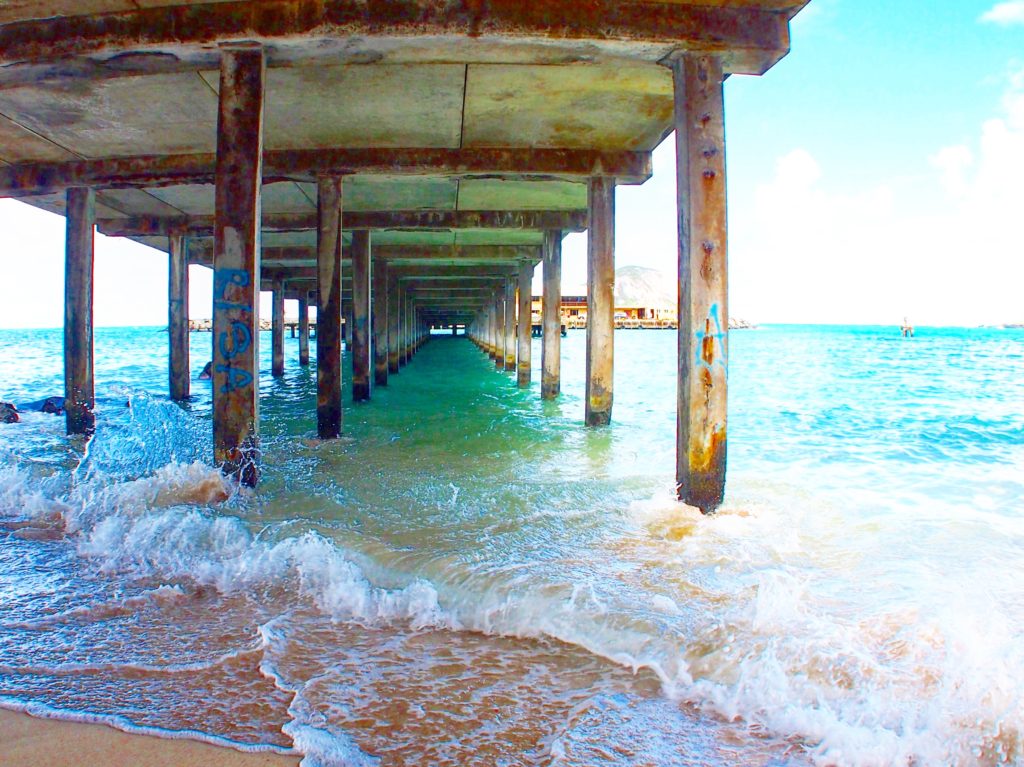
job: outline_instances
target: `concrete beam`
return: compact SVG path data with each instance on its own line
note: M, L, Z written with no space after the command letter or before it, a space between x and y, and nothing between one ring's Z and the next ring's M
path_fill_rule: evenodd
M539 260L539 251L536 245L419 245L397 246L393 245L374 248L374 259L388 262L394 266L415 264L419 262L437 262L455 266L462 264L473 266L504 261L514 266L516 262L526 259ZM261 262L265 264L283 265L293 262L300 266L313 266L316 256L314 247L285 246L262 248ZM209 266L212 256L212 249L208 241L195 243L189 250L190 263ZM351 257L343 257L345 265L351 265Z
M572 44L609 42L720 52L735 60L732 71L760 71L788 50L788 20L793 7L782 11L746 6L713 6L703 3L595 0L582 4L574 0L492 0L486 3L439 3L416 0L381 4L355 0L278 0L269 4L238 1L150 8L113 13L29 20L0 26L0 66L53 63L76 57L159 50L174 57L175 49L216 45L229 41L260 41L273 49L276 43L294 43L298 37L313 40L376 36L458 36L513 41ZM175 70L175 60L168 60L163 69Z
M396 229L491 229L584 231L587 226L587 211L538 211L534 210L486 211L422 210L397 210L346 213L344 223L345 231ZM213 216L198 216L169 218L138 216L136 217L99 219L96 226L103 235L128 237L167 236L176 233L187 233L192 239L213 237L214 221ZM282 232L313 231L318 227L315 213L284 214L264 215L261 222L262 232Z
M652 173L651 152L605 152L593 150L519 148L432 149L428 148L325 148L319 149L267 150L263 156L263 177L265 183L287 180L312 182L322 174L350 175L363 174L463 177L489 175L534 176L583 180L588 177L611 177L624 184L643 183ZM155 155L50 163L19 164L0 167L0 197L21 197L56 193L71 187L114 188L156 187L214 182L216 158L213 154L162 155ZM0 25L0 34L9 27Z

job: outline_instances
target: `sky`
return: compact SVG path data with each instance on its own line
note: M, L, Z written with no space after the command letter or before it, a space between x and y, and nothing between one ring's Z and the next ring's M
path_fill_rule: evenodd
M905 316L915 325L972 325L1024 322L1024 0L813 0L791 23L792 52L763 77L732 76L726 84L730 315L759 323L899 324ZM0 280L0 328L62 325L64 219L10 200L0 200L0 223L6 254ZM642 186L618 188L616 198L616 266L645 266L674 275L677 261L674 139L654 151L654 177ZM166 325L167 255L129 241L96 236L95 325ZM586 235L567 236L563 246L563 284L565 293L577 293L586 280ZM190 316L210 317L211 281L208 269L191 267ZM270 315L266 294L262 311Z

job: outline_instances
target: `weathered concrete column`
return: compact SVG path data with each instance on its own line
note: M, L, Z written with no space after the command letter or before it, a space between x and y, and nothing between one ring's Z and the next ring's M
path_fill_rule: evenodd
M95 427L93 304L95 192L87 188L69 188L66 199L66 242L64 338L66 430L68 434L93 434Z
M344 302L342 308L344 341L346 350L350 350L352 345L353 315L353 307L351 302Z
M525 261L520 264L518 275L517 338L517 383L520 388L525 388L529 386L531 381L532 361L532 283L534 267L530 261Z
M188 275L187 238L182 234L171 234L168 239L169 283L168 322L169 344L169 389L171 399L177 401L188 400L190 393L190 373L188 315L189 282Z
M543 330L542 351L542 371L541 394L543 399L555 399L560 393L561 306L561 232L548 230L545 234L543 261L543 284L542 307Z
M372 265L372 313L371 320L373 341L374 373L374 385L379 386L387 386L389 369L388 362L388 298L387 277L388 271L386 262L376 259Z
M342 179L338 177L325 177L318 180L318 216L317 249L318 273L317 364L317 412L318 434L321 439L332 439L340 436L342 425L342 356L341 352L342 332L341 320L342 316L341 296L342 290Z
M259 341L260 229L265 62L263 48L255 45L222 48L221 57L217 143L214 244L213 335L213 404L214 458L224 472L253 487L260 477L258 350Z
M516 370L515 315L514 311L507 311L504 316L504 322L502 330L503 336L503 350L504 367L506 371L512 372ZM516 282L514 278L510 277L506 280L504 298L504 304L512 308L515 304L516 288Z
M302 366L308 366L309 362L309 306L308 295L304 292L299 299L299 364Z
M365 401L370 399L371 393L370 371L371 367L370 321L371 241L370 232L366 230L357 230L352 233L352 253L353 281L352 324L353 394L354 401Z
M389 275L388 290L388 365L389 375L398 373L400 368L400 331L401 309L401 293L398 275L392 271Z
M614 207L615 179L601 177L590 179L588 196L589 218L588 245L588 274L585 423L590 427L610 424L612 410L613 394L614 285Z
M706 513L716 510L724 498L726 463L728 328L727 295L727 224L723 76L721 60L711 55L686 55L673 62L677 156L677 179L679 259L678 403L677 438L677 491L680 499Z
M412 297L407 293L404 300L403 310L404 332L403 336L404 340L403 348L404 360L403 364L407 364L411 361L414 349L413 348L414 308L414 303Z
M406 326L408 315L407 290L399 289L399 302L400 308L399 315L398 338L399 349L398 350L398 359L399 367L403 367L407 364L406 333Z
M282 278L278 277L273 281L272 298L272 375L276 377L283 376L285 363L284 356L284 283Z
M506 322L510 312L514 311L514 302L508 302L505 292L498 290L495 300L496 306L496 335L495 350L493 357L496 368L500 370L505 370L506 364L506 353L514 354L514 350L506 350L507 337L505 331Z

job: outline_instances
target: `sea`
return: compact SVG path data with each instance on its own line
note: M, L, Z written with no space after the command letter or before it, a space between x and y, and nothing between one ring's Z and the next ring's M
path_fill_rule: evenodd
M211 334L191 335L192 401L180 406L167 398L167 337L160 327L96 330L98 427L92 440L65 436L63 418L35 411L0 429L0 706L68 720L104 722L125 730L205 740L244 750L302 754L304 766L603 766L834 765L838 767L1024 765L1024 330L920 327L906 340L897 327L768 326L730 334L728 488L722 510L706 517L674 498L676 372L674 331L617 330L613 424L596 430L583 426L585 332L573 330L563 339L562 396L552 403L539 398L540 341L533 342L533 385L522 390L466 338L437 335L367 403L353 404L346 389L343 438L320 443L315 428L315 366L299 367L296 339L286 338L287 370L281 379L270 377L269 333L261 341L261 425L265 455L263 481L255 491L232 486L212 464L211 390L197 375L210 356ZM19 403L62 394L61 330L0 330L0 399Z

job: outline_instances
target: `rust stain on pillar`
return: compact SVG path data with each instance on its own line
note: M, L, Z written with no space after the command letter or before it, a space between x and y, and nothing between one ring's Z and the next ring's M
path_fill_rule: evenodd
M92 434L95 428L93 302L95 197L94 190L85 188L71 188L66 191L66 242L64 338L66 430L68 434Z
M723 83L722 62L715 56L688 54L673 62L677 151L677 173L679 237L679 292L677 466L677 489L680 499L706 513L714 511L722 502L725 490L728 338L727 285L727 225Z
M353 273L352 289L353 293L352 312L351 350L353 363L353 401L365 401L370 399L371 393L370 371L371 367L370 322L371 244L370 232L366 230L358 230L352 233L352 250L351 254Z
M386 261L378 260L372 263L372 306L371 321L373 341L374 373L374 385L379 386L387 386L389 369L388 360L388 271Z
M188 314L188 299L189 293L187 239L183 234L173 234L168 237L169 288L168 319L169 347L169 390L171 399L177 401L187 400L190 395L190 372Z
M400 367L398 348L400 343L401 317L401 289L398 283L398 275L392 272L388 275L387 298L387 369L388 375L395 375Z
M515 323L515 315L513 311L504 312L503 335L503 347L504 369L509 372L514 372L516 368ZM504 299L504 306L511 307L515 305L516 283L514 278L510 277L506 280Z
M223 48L221 52L215 200L213 327L214 336L213 395L214 446L215 462L245 485L254 486L259 479L258 312L260 277L259 270L265 63L263 49L256 45Z
M282 278L278 277L273 281L272 298L272 375L276 377L284 376L284 355L284 283Z
M590 227L588 231L588 272L585 423L589 426L607 425L611 419L613 399L614 302L614 240L615 184L612 178L592 178L589 185L588 198Z
M520 264L518 275L518 298L517 315L518 319L517 356L517 384L521 389L530 386L532 366L532 283L534 267L532 262L525 261Z
M561 232L548 230L545 234L543 267L542 321L543 325L542 368L541 394L543 399L554 399L560 394L561 313Z
M317 412L318 434L321 439L334 439L340 435L342 426L342 308L341 304L342 282L342 181L340 177L325 177L318 180L317 278L318 292L317 345Z
M308 366L309 362L309 307L308 294L304 293L299 299L299 364L302 366Z

